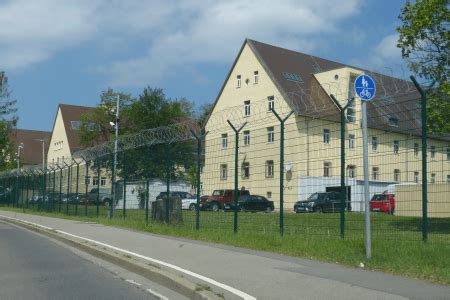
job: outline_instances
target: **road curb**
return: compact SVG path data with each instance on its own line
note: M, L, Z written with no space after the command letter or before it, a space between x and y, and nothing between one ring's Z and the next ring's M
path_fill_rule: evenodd
M181 275L175 272L167 270L164 266L159 265L154 262L150 262L126 253L122 253L113 249L84 240L79 239L59 232L53 229L48 229L36 226L28 222L17 219L6 217L0 215L0 220L17 225L44 235L50 238L57 240L77 249L104 260L135 273L191 299L198 300L223 300L223 296L214 293L209 286L193 283Z

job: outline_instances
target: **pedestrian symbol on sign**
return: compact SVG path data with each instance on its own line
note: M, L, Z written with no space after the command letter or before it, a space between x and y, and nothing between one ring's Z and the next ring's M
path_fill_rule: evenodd
M354 85L356 95L360 97L362 101L369 101L375 97L376 90L375 83L375 82L372 77L364 74L359 76L358 76L356 80L355 81L355 87Z

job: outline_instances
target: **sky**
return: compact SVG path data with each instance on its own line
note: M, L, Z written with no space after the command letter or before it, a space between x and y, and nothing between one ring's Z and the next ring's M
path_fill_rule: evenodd
M51 131L59 103L88 106L97 106L102 91L110 87L117 91L125 92L137 97L146 86L162 88L171 99L185 98L193 102L197 108L206 103L213 103L245 39L249 38L266 43L391 75L406 77L408 73L396 43L398 36L395 29L400 23L397 17L405 0L296 0L258 1L168 0L162 1L140 0L0 0L0 70L6 72L12 99L16 99L19 119L18 128Z

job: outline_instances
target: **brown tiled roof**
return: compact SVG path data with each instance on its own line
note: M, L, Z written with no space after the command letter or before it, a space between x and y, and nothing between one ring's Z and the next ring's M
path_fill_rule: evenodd
M278 47L247 39L241 49L247 44L253 51L265 70L269 75L286 100L290 102L292 108L297 114L317 118L322 118L339 122L339 112L329 96L315 78L314 74L344 67L349 67L363 71L375 77L377 82L377 96L367 104L368 120L368 127L421 136L421 129L420 109L418 106L420 95L411 84L404 80L339 63L302 53ZM286 73L296 75L298 80L286 80ZM395 118L398 122L398 126L391 126L389 120ZM435 138L450 140L450 136L440 136Z
M86 113L93 112L96 108L91 107L63 104L59 104L59 108L61 112L68 141L69 145L70 152L73 153L76 151L81 149L80 141L77 130L73 129L71 123L73 121L80 121L82 115Z
M11 132L10 137L14 144L14 149L16 149L20 143L24 143L24 147L21 151L21 164L25 165L29 165L42 164L42 142L36 140L40 139L44 139L46 141L44 143L45 157L47 156L48 147L50 140L51 132L43 131L30 130L18 129L13 129Z

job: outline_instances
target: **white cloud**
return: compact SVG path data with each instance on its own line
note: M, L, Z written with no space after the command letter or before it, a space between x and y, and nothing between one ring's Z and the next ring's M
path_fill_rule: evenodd
M157 1L139 0L131 1L115 0L105 1L85 0L71 1L49 0L32 1L22 0L13 0L0 3L0 67L8 69L23 69L29 66L49 59L64 49L88 43L96 43L108 45L108 43L145 43L146 51L130 58L119 58L112 62L97 66L91 66L90 70L108 74L113 85L140 85L165 78L184 69L192 70L192 65L199 63L219 63L228 62L233 58L243 41L247 37L306 52L310 52L319 47L319 36L328 35L338 32L339 24L347 18L356 14L361 4L361 0L349 0L335 1L319 0L239 1L235 0L223 1L206 0L202 1L187 1L177 0ZM120 53L115 52L116 57L120 57Z

